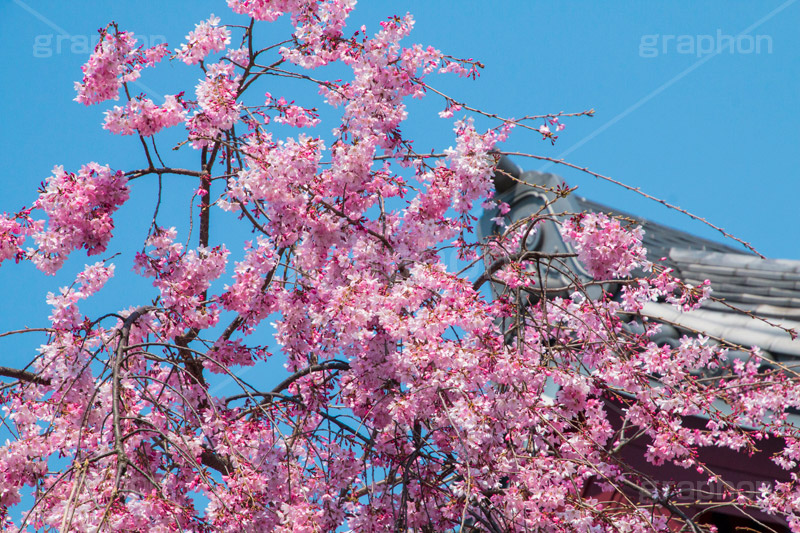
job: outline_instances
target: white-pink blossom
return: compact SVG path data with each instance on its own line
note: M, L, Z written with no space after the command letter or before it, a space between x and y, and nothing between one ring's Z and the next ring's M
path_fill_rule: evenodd
M188 65L195 64L203 60L213 52L219 52L225 49L230 42L231 33L226 27L219 27L220 18L212 14L208 19L195 25L195 29L186 36L186 43L182 44L180 49L176 50L176 56L182 61Z
M152 66L168 54L166 43L143 50L136 46L137 42L132 32L118 31L113 24L100 31L100 39L89 59L81 68L84 75L81 82L74 82L77 93L75 100L86 105L94 104L111 99L117 100L123 83L138 79L143 68ZM113 27L114 33L108 30Z
M42 210L47 216L47 225L32 234L37 247L29 251L36 266L51 275L58 270L71 252L76 249L85 248L89 256L104 252L115 224L111 216L128 198L127 180L121 171L114 172L107 166L101 166L94 162L83 166L77 174L64 171L60 166L55 167L52 176L47 179L41 192L33 207Z
M153 135L162 129L176 125L184 122L187 113L185 104L175 95L167 95L162 106L155 105L152 100L145 98L131 100L124 107L116 106L112 109L105 112L105 119L103 127L113 133L123 135L137 134L145 137Z
M601 213L589 213L574 216L562 224L562 234L567 242L572 244L577 251L579 260L586 266L590 274L597 279L608 279L626 277L636 268L649 268L649 263L646 258L646 251L642 246L642 228L624 229L618 220Z

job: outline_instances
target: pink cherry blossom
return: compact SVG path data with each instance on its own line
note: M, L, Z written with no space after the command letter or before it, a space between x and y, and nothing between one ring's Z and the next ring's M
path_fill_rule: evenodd
M82 82L75 82L75 88L78 94L75 100L86 105L94 104L111 99L118 99L118 93L123 83L138 79L142 68L152 66L168 54L166 43L142 51L140 47L136 47L136 40L132 32L117 31L116 25L100 30L100 40L88 61L82 68L84 74ZM108 32L113 28L114 32Z
M82 320L76 304L80 300L86 299L100 290L113 275L115 270L114 265L107 266L99 262L92 265L86 265L85 270L78 274L76 281L79 287L64 287L60 289L59 294L48 293L47 303L53 307L53 311L49 318L54 328L68 331L78 327Z
M668 268L648 262L641 229L600 213L559 213L551 197L571 194L567 187L531 191L548 205L521 218L513 201L495 194L493 178L503 146L512 133L555 139L561 113L511 120L455 101L428 79L449 73L475 79L483 64L413 42L414 19L409 13L347 31L354 0L228 0L230 23L213 16L195 26L173 58L200 79L192 102L178 92L159 105L145 95L130 97L128 84L167 55L166 45L141 50L132 35L110 24L83 70L77 100L87 105L126 95L129 101L106 111L103 127L111 133L142 136L131 144L142 159L126 173L90 162L74 174L56 166L31 207L0 215L0 261L13 258L60 277L46 298L49 317L13 334L41 335L27 367L0 367L0 407L9 438L0 448L0 523L4 530L196 532L327 531L452 531L643 532L701 528L690 515L719 507L776 518L800 532L800 431L791 417L800 406L798 379L778 357L754 347L739 346L647 316L653 302L666 302L687 313L713 300L710 283L688 284ZM713 461L719 450L754 455L779 474L755 491L741 490ZM459 113L448 149L409 139L407 120L426 109L442 109L443 119ZM120 244L111 241L115 213L133 194L148 210ZM119 251L118 269L106 259L70 274L69 254L82 247L90 255ZM528 249L528 236L540 232L549 240L555 225L561 227L560 251ZM478 236L477 209L495 214L491 235ZM286 15L287 36L266 25ZM702 483L719 481L725 491L711 496ZM433 108L408 104L420 98L434 98ZM674 475L699 487L682 492ZM182 123L187 127L156 137L159 130Z
M596 279L608 279L628 276L636 268L649 269L650 265L645 256L645 249L641 246L642 232L641 227L630 230L624 229L618 220L610 218L604 214L589 213L573 217L562 225L562 233L567 242L574 243L579 258Z
M14 258L18 261L24 257L23 245L27 236L35 229L40 228L41 224L34 223L30 218L30 210L23 210L14 216L10 216L4 212L0 217L0 262L10 258Z
M276 123L283 124L300 128L305 127L313 127L319 124L320 120L313 111L308 110L296 105L289 105L279 111L282 113L273 119Z
M226 27L217 27L221 19L212 14L208 19L195 25L195 29L189 33L186 37L187 42L181 45L180 49L176 51L177 57L187 65L191 65L203 60L212 52L219 52L225 49L230 42L231 33Z
M551 125L555 125L556 128L555 128L557 132L563 130L566 126L563 124L559 123L559 119L558 117L554 117L548 120L548 121ZM541 127L540 130L541 133L547 133L545 132L541 131ZM548 129L549 130L545 125L544 128Z
M39 228L32 236L38 248L28 250L36 267L49 274L54 274L74 249L85 248L89 256L104 252L114 227L112 215L128 198L127 180L121 171L114 172L107 166L101 166L96 163L90 163L80 168L78 174L66 172L59 165L54 168L53 175L46 180L39 196L32 206L36 209L41 209L47 216L47 226Z
M162 129L182 123L186 116L186 105L175 95L166 95L163 106L156 106L151 100L146 98L134 99L128 102L124 107L116 106L111 110L105 112L105 121L103 127L113 133L124 135L137 134L143 136L153 135Z
M201 108L188 120L187 124L194 147L199 148L208 145L220 132L230 129L238 119L242 109L241 104L236 101L239 80L234 73L235 66L228 62L211 64L208 68L206 76L196 87L197 102Z
M218 319L218 313L213 306L209 308L201 307L202 297L212 282L224 272L227 259L228 251L223 247L206 248L201 246L196 250L185 251L180 243L175 243L176 232L174 228L164 229L156 228L154 233L145 243L154 249L136 255L136 268L146 276L154 278L153 285L159 289L162 305L173 313L179 323L184 323L192 327L204 328L214 325Z

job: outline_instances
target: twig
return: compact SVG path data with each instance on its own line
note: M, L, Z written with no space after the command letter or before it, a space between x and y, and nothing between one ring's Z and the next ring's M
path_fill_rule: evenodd
M582 167L566 162L565 160L519 152L497 152L503 155L526 157L538 160L546 161L578 170L598 178L609 182L640 195L650 200L660 203L666 207L677 211L685 215L706 225L719 232L724 236L738 242L761 258L765 259L767 258L757 251L751 244L740 239L727 232L722 228L713 224L705 219L686 210L680 207L648 194L644 192L638 187L633 187L614 179L589 170L588 167Z

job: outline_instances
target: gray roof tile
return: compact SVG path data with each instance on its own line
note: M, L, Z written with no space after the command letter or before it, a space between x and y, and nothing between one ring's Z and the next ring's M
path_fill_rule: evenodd
M648 257L652 262L673 268L676 276L688 283L698 285L707 279L711 281L712 295L726 302L707 301L698 311L682 312L665 303L652 303L645 307L645 314L672 323L687 332L701 332L747 346L756 345L773 353L778 361L797 360L800 356L800 341L793 341L787 332L754 319L725 305L728 304L744 311L768 318L784 327L800 331L800 261L781 259L764 259L734 247L708 240L581 198L576 198L582 210L603 212L632 219L641 224L645 232L643 243L648 250Z
M724 301L707 300L699 310L683 312L665 302L648 302L643 313L668 324L673 324L677 329L665 328L661 342L676 343L678 336L683 334L704 333L713 337L723 338L746 347L758 346L777 361L800 365L800 341L793 341L789 333L780 328L800 330L800 261L790 260L762 259L739 246L724 244L695 236L575 195L571 195L561 207L568 206L567 211L595 211L623 217L641 225L644 230L643 243L652 262L673 268L677 277L696 285L708 279L712 282L713 296ZM517 179L546 186L564 183L558 176L531 171L525 172L509 160L505 160L503 170L514 175ZM518 197L533 198L523 194L513 179L496 179L497 191L512 201ZM762 317L782 327L777 327L751 317L747 313Z

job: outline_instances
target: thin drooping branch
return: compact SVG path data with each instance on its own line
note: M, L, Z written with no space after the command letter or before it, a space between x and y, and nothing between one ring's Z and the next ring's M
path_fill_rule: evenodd
M746 248L764 260L767 258L757 251L750 243L738 238L704 218L694 214L678 206L644 192L640 187L633 187L607 176L592 171L587 167L583 167L573 164L561 159L520 152L515 152L499 151L500 155L525 157L545 161L575 169L618 186L661 204L680 213L704 224L721 233L724 237L729 238L741 244Z
M279 393L288 388L293 383L299 379L311 373L328 370L349 370L350 366L348 363L340 361L329 361L309 366L296 372L291 376L287 378L278 385L271 391L274 393ZM267 400L268 403L271 400Z
M495 273L503 267L511 263L537 259L564 258L570 258L577 257L577 253L562 252L564 253L547 253L536 251L523 251L509 256L500 258L487 267L485 271L477 278L473 284L473 290L477 291L484 283L490 280Z
M563 117L578 117L582 116L593 117L596 110L592 109L580 112L568 113L559 113L540 115L528 115L517 119L502 117L494 113L490 113L468 105L464 102L457 101L453 98L423 82L418 83L428 90L444 98L449 104L459 106L463 109L499 121L503 124L509 124L530 130L538 132L539 129L526 123L534 120Z
M112 369L112 427L114 438L114 450L117 460L115 477L112 496L109 500L101 519L98 530L104 526L108 518L113 504L119 496L120 487L130 461L124 449L124 438L122 432L122 417L121 410L122 396L121 373L122 362L125 355L125 351L128 344L131 327L140 317L155 308L151 306L143 306L133 311L124 321L122 327L118 333L119 337L111 365Z
M154 168L141 169L130 171L125 174L129 179L133 179L150 174L167 174L184 175L197 177L201 176L204 172L178 168Z
M51 333L56 330L53 328L26 328L24 329L16 330L4 332L5 333L0 333L0 338L8 336L13 335L24 333L41 332Z

